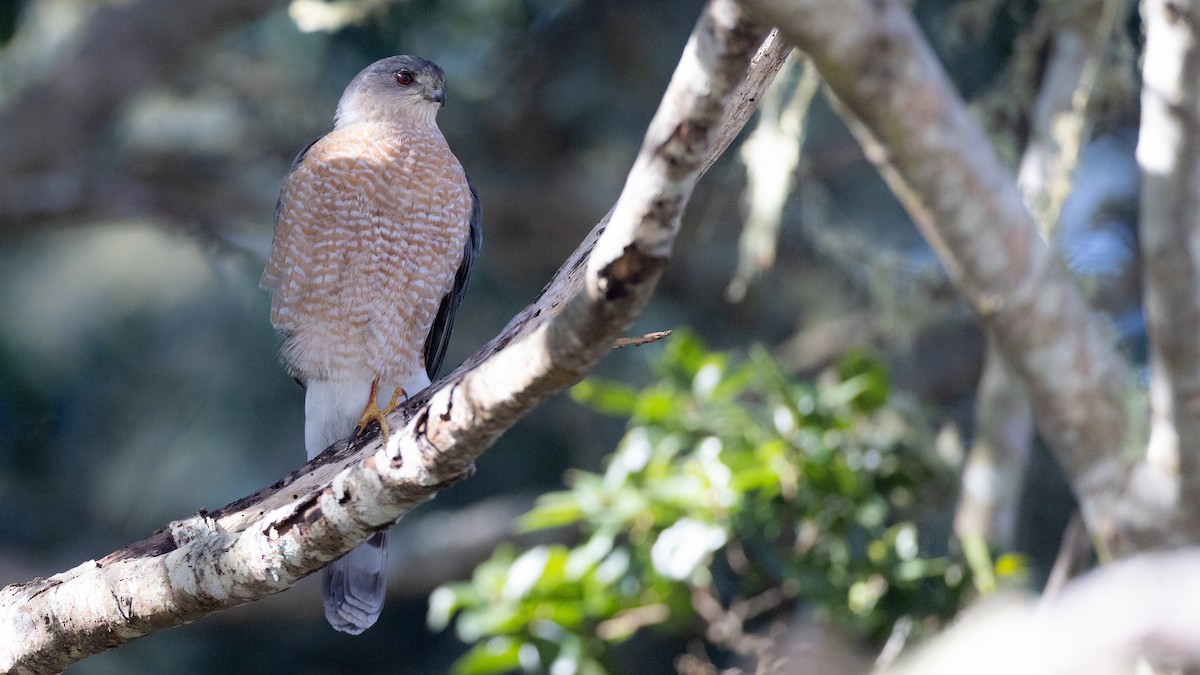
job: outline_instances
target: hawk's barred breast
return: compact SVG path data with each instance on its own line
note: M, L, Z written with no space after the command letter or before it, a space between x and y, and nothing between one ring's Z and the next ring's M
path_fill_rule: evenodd
M435 124L399 127L381 123L362 123L335 130L311 146L284 184L275 235L276 244L264 275L264 284L272 288L272 323L285 334L284 359L293 375L301 379L341 380L378 374L383 382L406 381L425 365L421 351L443 297L449 292L466 243L472 199L464 172Z

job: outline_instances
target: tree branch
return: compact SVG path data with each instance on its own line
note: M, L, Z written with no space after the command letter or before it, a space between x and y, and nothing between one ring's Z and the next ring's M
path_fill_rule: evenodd
M631 346L641 346L655 342L664 339L672 334L673 330L666 330L648 333L641 336L633 337L622 337L615 340L613 344L613 349L619 349Z
M391 416L392 437L355 448L342 441L274 485L212 512L177 521L143 541L60 574L0 590L0 670L19 673L55 672L78 660L149 633L284 590L473 471L473 462L499 435L547 397L581 378L612 348L613 341L643 309L668 258L681 213L700 174L744 124L779 62L769 42L747 79L756 83L735 94L764 35L731 0L712 0L698 22L611 217L597 226L536 300L469 361Z
M1040 78L1041 84L1029 115L1030 137L1020 160L1016 181L1022 197L1045 239L1056 249L1059 214L1072 182L1071 178L1081 150L1088 140L1086 107L1115 22L1121 0L1090 0L1068 5L1041 5L1038 20L1048 37L1047 44L1037 41L1026 48L1048 51ZM977 391L975 414L975 435L963 472L963 490L955 521L956 530L969 557L988 541L1007 549L1012 547L1024 475L1034 439L1033 416L1024 381L1011 371L1001 353L990 341ZM977 572L985 569L975 564Z
M1200 3L1156 0L1142 4L1147 28L1141 125L1137 154L1143 177L1139 233L1144 269L1144 306L1150 341L1151 433L1147 460L1154 467L1163 501L1182 507L1177 519L1195 524L1200 515L1200 341L1200 178Z
M1020 673L1027 675L1056 675L1133 672L1133 661L1142 655L1173 664L1200 664L1200 605L1194 601L1200 591L1200 550L1193 548L1169 553L1147 554L1100 568L1068 584L1057 597L1043 603L1007 601L985 606L967 614L959 622L889 670L885 675L945 675L967 672L977 675Z
M1130 493L1135 471L1125 452L1135 434L1128 415L1127 388L1131 380L1111 340L1072 281L1068 269L1041 238L1012 177L996 157L987 138L971 118L904 3L894 0L744 0L745 4L808 53L842 106L841 112L870 159L888 182L980 317L1011 366L1028 385L1039 430L1071 478L1091 531L1115 538L1119 532L1136 536L1149 546L1164 540L1162 511L1150 495ZM1185 535L1200 541L1194 530Z

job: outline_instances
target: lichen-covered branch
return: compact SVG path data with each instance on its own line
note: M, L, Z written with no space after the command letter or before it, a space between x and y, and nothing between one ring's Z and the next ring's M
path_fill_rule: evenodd
M0 590L0 671L20 673L56 672L82 658L149 633L284 590L425 501L447 485L470 475L476 459L496 437L547 397L580 379L611 349L614 339L636 318L648 300L669 255L681 213L698 177L746 120L779 63L768 46L747 76L747 67L766 34L747 20L733 0L712 0L698 22L611 218L598 226L529 309L465 364L393 415L394 435L356 448L340 443L272 486L212 512L174 523L146 540L63 573ZM758 83L734 93L744 79Z
M774 24L808 54L839 101L843 118L941 259L954 282L975 309L1015 372L1028 384L1038 428L1072 480L1091 531L1115 540L1124 533L1153 544L1162 540L1162 512L1144 495L1131 492L1136 467L1125 451L1134 440L1126 399L1130 378L1110 339L1072 280L1066 266L1042 239L1015 183L970 115L904 3L896 0L744 0L763 21Z

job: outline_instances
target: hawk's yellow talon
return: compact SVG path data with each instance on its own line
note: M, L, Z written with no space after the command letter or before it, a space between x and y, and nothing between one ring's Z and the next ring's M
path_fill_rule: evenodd
M386 408L382 410L377 406L378 378L372 381L369 398L354 432L354 438L360 438L365 434L371 422L378 423L381 437L387 439L390 435L390 429L385 417L398 407L401 397L407 400L408 396L402 387L396 387Z
M406 402L409 397L402 386L397 386L394 391L384 414L389 414L397 408L401 397L403 397Z

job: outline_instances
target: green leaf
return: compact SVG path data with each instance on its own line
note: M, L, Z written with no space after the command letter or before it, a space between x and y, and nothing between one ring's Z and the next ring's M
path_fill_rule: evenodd
M496 598L492 604L480 604L461 612L455 627L457 636L465 642L472 643L488 636L496 636L517 633L533 617L529 607L519 603L505 602Z
M500 673L508 673L520 668L521 664L519 654L521 643L510 638L498 637L477 644L453 664L451 672L457 675L490 675Z
M675 331L666 343L661 361L656 364L655 371L664 379L682 376L682 378L690 381L703 364L708 352L700 338L692 331L685 329L680 329Z
M429 608L427 614L427 625L431 631L440 631L445 629L449 624L454 614L460 609L471 604L470 600L478 596L469 585L463 584L438 586L431 594L429 600Z
M551 567L555 547L536 546L521 554L509 567L508 574L501 592L504 599L511 601L519 600L526 597L541 581Z
M590 377L583 380L570 389L570 394L573 399L601 413L616 416L628 416L635 410L635 406L638 399L638 392L632 388L624 384L595 377Z
M585 514L575 495L570 492L547 493L539 497L534 508L519 518L518 524L520 531L526 532L553 528L572 524L583 518Z
M578 581L593 570L613 549L614 538L612 534L606 533L596 533L584 545L573 549L568 553L565 568L565 578L570 581Z
M884 406L887 402L890 383L886 369L881 362L868 356L865 352L859 350L850 353L839 362L837 369L839 379L843 381L843 386L852 384L844 394L853 393L845 399L847 403L853 402L861 410L875 410Z
M583 541L577 546L539 546L521 554L504 547L479 567L469 584L444 586L431 598L429 625L441 628L456 620L456 632L467 642L499 638L492 662L476 655L483 667L599 674L612 659L613 644L652 624L665 632L696 629L691 587L720 584L723 597L751 597L775 587L794 593L818 616L830 618L862 637L881 639L900 616L908 616L924 631L952 613L970 585L971 569L929 551L918 536L916 514L934 512L927 499L946 491L930 489L930 482L953 476L924 448L932 434L915 434L924 421L891 397L884 367L863 353L850 354L814 384L798 381L762 347L752 349L748 357L731 352L709 352L694 335L681 330L670 339L652 368L657 380L638 393L622 384L590 378L572 390L573 398L604 412L630 415L629 429L601 473L569 471L568 489L544 495L520 523L525 530L575 525ZM667 618L647 622L639 611L663 607ZM625 616L624 630L612 632L612 618ZM707 530L685 531L689 523L702 524ZM705 543L704 532L722 534Z
M634 405L633 417L645 423L659 423L671 418L678 406L675 398L671 393L662 389L652 387L643 392L637 399Z

